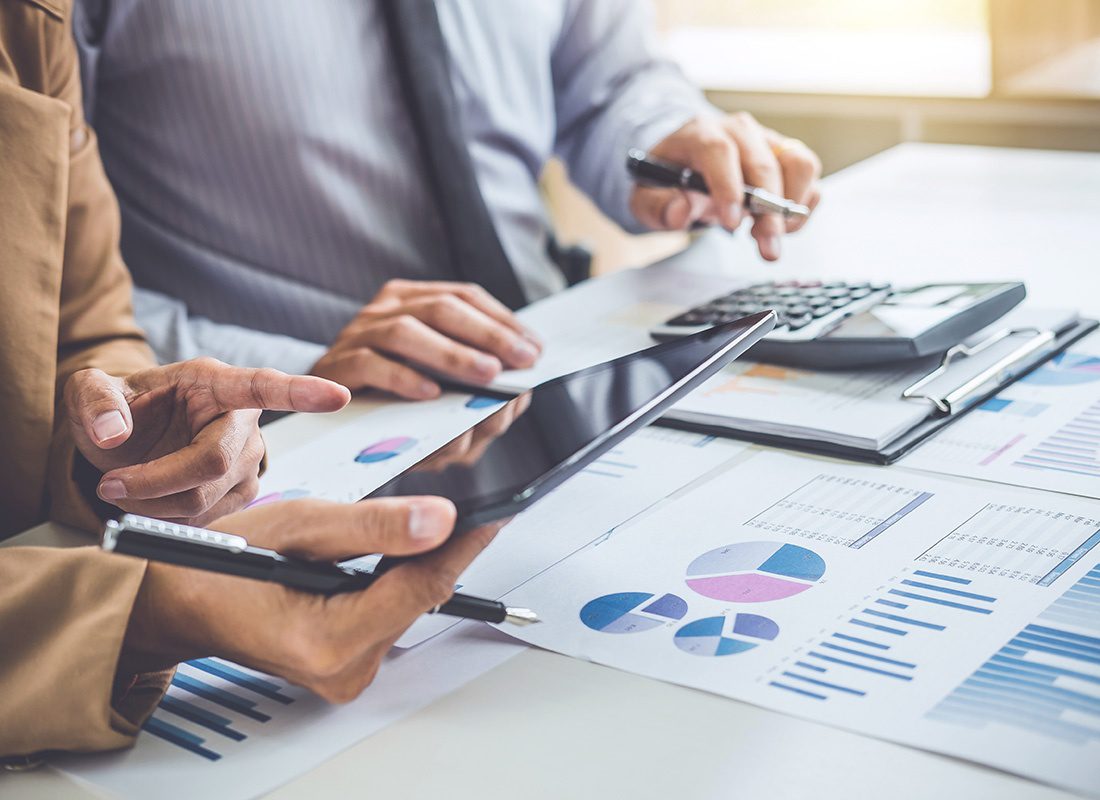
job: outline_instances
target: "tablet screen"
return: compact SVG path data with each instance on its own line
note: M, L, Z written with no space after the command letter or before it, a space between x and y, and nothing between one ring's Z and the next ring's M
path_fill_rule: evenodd
M622 438L623 428L640 428L695 385L731 361L771 328L771 314L759 314L551 380L512 399L501 402L501 407L479 424L372 493L369 497L436 494L453 500L461 518L479 507L522 500L548 478L563 471L571 475ZM565 479L559 473L555 485Z

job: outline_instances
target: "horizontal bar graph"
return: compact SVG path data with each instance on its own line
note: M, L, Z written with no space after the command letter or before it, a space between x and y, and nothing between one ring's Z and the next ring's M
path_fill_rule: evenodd
M209 658L189 661L178 668L167 693L152 716L145 723L144 730L163 741L209 761L218 761L225 755L224 746L245 741L249 735L241 728L248 725L266 723L274 717L260 707L266 700L284 707L294 702L284 684L220 660Z
M1100 520L1046 509L1001 503L988 504L940 540L919 557L918 562L977 575L992 575L1048 587L1100 544Z
M882 691L893 691L911 684L919 671L921 662L941 650L943 636L961 623L983 625L982 621L995 611L997 598L973 585L973 579L954 574L921 569L906 572L893 578L849 614L842 627L814 640L778 673L770 679L770 686L802 700L796 702L831 702L856 701Z
M1024 627L928 714L928 718L980 730L994 724L1019 728L1069 744L1081 746L1100 741L1100 565L1097 565L1055 601L1031 624Z
M1094 477L1100 477L1100 401L1069 420L1014 461L1017 466L1032 469Z
M871 480L824 474L815 477L744 524L750 528L859 549L889 529L932 497L932 493Z

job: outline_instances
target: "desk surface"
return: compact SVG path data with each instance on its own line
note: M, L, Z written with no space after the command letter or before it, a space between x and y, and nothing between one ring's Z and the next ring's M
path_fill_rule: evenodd
M797 719L727 699L531 649L408 718L385 729L272 794L283 799L370 793L380 797L512 797L521 786L524 797L771 797L996 797L1008 800L1050 800L1072 796L986 768ZM1046 306L1083 304L1087 314L1100 313L1100 273L1092 262L1100 248L1100 156L906 144L829 178L823 207L809 229L788 241L781 273L879 276L897 281L1020 278L1027 281L1032 297ZM47 770L0 779L0 794L32 798L87 797L89 791ZM337 416L293 418L269 430L268 443L274 456L340 422ZM661 758L637 759L646 741L672 730L673 749ZM64 534L49 525L34 531L35 543L52 543ZM744 241L747 271L776 275L750 255Z

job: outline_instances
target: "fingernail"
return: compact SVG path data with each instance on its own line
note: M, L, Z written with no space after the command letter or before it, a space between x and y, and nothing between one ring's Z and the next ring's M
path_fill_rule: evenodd
M536 360L539 354L535 347L527 341L520 340L514 344L511 350L511 360L520 365L530 365Z
M774 234L764 239L764 243L765 257L774 260L780 258L781 248L780 238Z
M670 199L663 209L661 226L667 229L678 229L684 227L690 220L691 209L689 199L682 193L678 193Z
M414 502L410 508L408 518L408 531L410 538L416 541L427 541L436 539L436 532L430 524L429 515L425 515L422 506Z
M418 385L418 393L425 398L431 398L437 396L440 392L439 386L430 381L425 380Z
M729 224L731 228L735 228L739 226L742 220L743 208L741 203L733 203L729 208L728 217L729 215Z
M522 336L538 350L541 352L544 346L542 340L532 331L528 330L524 330Z
M499 360L491 356L480 354L475 357L473 365L475 371L480 374L489 378L495 377L501 368L501 364Z
M93 432L98 442L102 442L116 437L126 432L126 423L124 418L119 411L113 410L99 415L93 422L92 426Z
M126 488L122 481L117 479L109 479L101 483L99 487L99 496L104 499L110 501L122 499L126 497Z

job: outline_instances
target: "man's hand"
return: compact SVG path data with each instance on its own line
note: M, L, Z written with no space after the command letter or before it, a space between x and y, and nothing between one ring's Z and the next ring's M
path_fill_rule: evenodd
M813 208L819 203L821 166L818 157L800 141L787 138L759 124L750 114L742 112L722 117L700 117L690 121L649 151L655 157L692 168L702 174L709 190L709 196L676 188L635 187L631 196L631 210L640 222L656 230L684 230L697 223L717 223L732 232L750 212L744 206L744 186L749 184ZM782 233L798 230L806 220L795 218L785 221L780 215L765 213L754 216L752 233L762 257L772 262L780 257Z
M503 522L471 531L446 542L455 522L455 507L443 498L419 497L371 500L355 504L339 504L313 500L288 501L249 509L221 520L217 529L247 537L250 543L308 559L335 561L366 553L398 555L427 554L393 567L366 590L329 597L304 593L274 584L150 563L130 620L119 665L120 677L160 669L197 656L215 655L279 676L310 689L331 702L350 702L372 681L386 652L417 617L450 598L460 573L492 539Z
M417 371L417 365L460 381L480 385L489 384L503 368L525 368L533 365L542 351L538 339L518 322L512 312L478 285L446 282L392 280L346 326L327 353L312 367L311 374L334 380L353 390L373 387L410 399L428 399L440 395L439 384Z
M85 459L103 474L96 493L104 500L128 512L199 525L241 508L254 497L258 486L258 468L265 451L258 427L259 409L318 412L339 410L351 397L344 387L315 377L292 376L270 369L257 370L231 367L213 359L199 359L140 371L126 378L115 378L93 368L75 373L65 385L64 403L77 446Z

